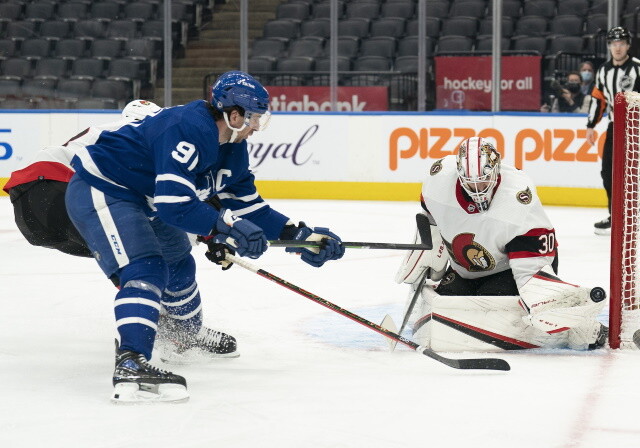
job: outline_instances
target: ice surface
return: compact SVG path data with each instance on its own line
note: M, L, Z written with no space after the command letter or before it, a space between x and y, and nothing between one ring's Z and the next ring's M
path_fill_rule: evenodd
M202 248L195 248L206 324L237 336L241 355L238 359L221 359L206 365L171 366L171 370L187 377L191 398L188 404L117 406L110 403L114 329L112 301L115 291L92 260L71 257L55 251L30 246L15 228L10 201L0 197L0 385L0 447L161 447L393 448L420 447L565 448L640 447L640 427L636 413L640 399L640 353L603 350L597 352L543 351L499 354L513 366L508 373L456 371L401 347L391 354L382 336L238 266L224 272L204 259ZM343 259L316 270L278 248L273 248L252 263L347 309L378 323L389 312L398 322L408 288L393 282L401 251L350 249ZM327 226L348 241L410 242L417 203L273 200L274 208L314 226ZM548 212L556 227L560 248L560 276L568 282L608 288L609 238L592 235L592 224L606 215L603 209L549 208Z

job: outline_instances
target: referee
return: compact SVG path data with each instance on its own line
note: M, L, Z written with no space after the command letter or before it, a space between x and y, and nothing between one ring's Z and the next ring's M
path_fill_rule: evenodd
M591 94L592 98L587 125L587 140L592 146L596 141L594 128L601 119L607 109L609 114L609 123L603 150L601 175L608 200L609 216L601 221L594 223L594 233L601 235L609 235L611 226L611 199L612 177L613 125L613 108L615 95L622 91L633 91L640 92L640 60L632 57L628 54L631 46L631 35L625 27L614 27L607 32L607 41L611 59L601 66L596 73L595 84Z

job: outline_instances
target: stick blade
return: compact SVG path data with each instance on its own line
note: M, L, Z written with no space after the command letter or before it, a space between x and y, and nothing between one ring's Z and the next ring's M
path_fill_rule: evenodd
M397 327L395 323L389 314L386 314L380 325L383 328L394 333L397 333ZM386 338L390 352L394 351L398 341L388 338L387 339Z
M509 371L511 366L504 360L495 358L460 359L454 359L446 358L427 348L421 351L421 353L446 365L453 368L467 370L486 370Z
M463 359L457 360L459 363L461 369L482 369L486 370L507 371L511 370L510 366L505 360L496 358L481 358L477 359Z

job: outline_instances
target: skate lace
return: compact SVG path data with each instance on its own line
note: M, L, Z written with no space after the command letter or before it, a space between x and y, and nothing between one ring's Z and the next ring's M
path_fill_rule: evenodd
M148 363L148 362L144 356L144 355L140 354L137 359L138 363L144 366L145 368L153 373L158 374L165 375L169 375L172 373L171 372L158 368Z
M200 342L206 345L215 346L220 345L223 337L224 333L209 329L206 331L201 333L198 338Z

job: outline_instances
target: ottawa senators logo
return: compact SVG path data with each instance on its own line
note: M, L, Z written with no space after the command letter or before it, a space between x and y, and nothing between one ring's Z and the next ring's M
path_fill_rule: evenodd
M438 173L442 170L442 159L440 159L433 163L430 169L429 174L432 176L436 175Z
M526 205L527 204L531 203L532 199L532 193L529 187L527 187L526 190L521 191L517 192L516 197L518 201L519 202Z
M475 235L471 233L465 233L455 236L451 243L445 241L450 256L455 262L471 272L489 271L495 269L495 261L491 254L481 245L473 240Z

